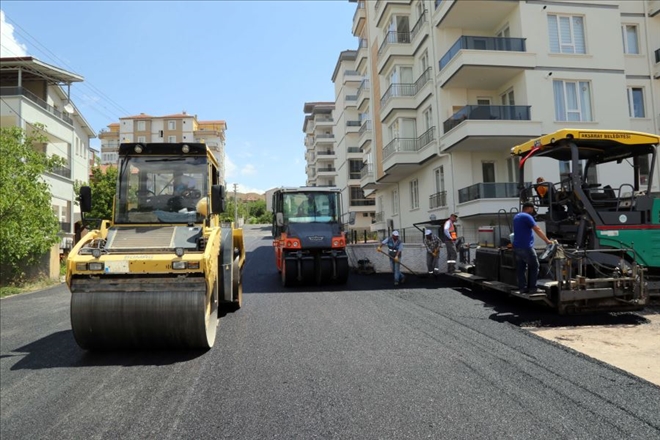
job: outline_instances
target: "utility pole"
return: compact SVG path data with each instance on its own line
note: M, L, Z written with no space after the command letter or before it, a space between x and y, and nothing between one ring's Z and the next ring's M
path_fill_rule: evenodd
M238 227L238 208L237 189L237 184L235 183L233 184L234 190L235 212L234 219L235 226Z

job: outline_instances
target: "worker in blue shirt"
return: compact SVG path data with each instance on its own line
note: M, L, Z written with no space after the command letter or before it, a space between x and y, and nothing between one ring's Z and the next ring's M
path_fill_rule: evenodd
M383 240L377 249L380 253L382 246L388 246L388 255L390 258L390 263L394 278L394 285L405 282L405 276L401 273L400 266L400 261L402 253L403 244L399 236L399 232L396 230L392 232L391 236Z
M516 259L518 285L520 292L526 294L532 293L537 293L537 282L539 270L539 261L534 246L534 239L533 232L537 234L542 240L548 244L553 243L547 237L537 224L532 214L535 212L534 204L530 202L525 202L522 206L522 210L513 217L513 229L514 233L513 244L513 248Z

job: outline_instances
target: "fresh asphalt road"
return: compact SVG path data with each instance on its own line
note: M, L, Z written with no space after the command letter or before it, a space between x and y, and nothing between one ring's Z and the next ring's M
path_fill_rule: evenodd
M453 286L451 279L425 279L409 276L407 283L395 289L389 274L350 277L347 286L282 288L274 265L269 227L245 228L248 255L244 275L244 307L221 319L215 347L207 352L143 352L87 353L77 346L70 331L68 289L64 286L0 300L0 437L4 439L190 439L213 438L244 439L482 439L501 438L524 439L660 439L660 387L539 338L525 331L519 324L564 325L568 321L511 299ZM632 322L643 319L631 314L598 318L601 324Z

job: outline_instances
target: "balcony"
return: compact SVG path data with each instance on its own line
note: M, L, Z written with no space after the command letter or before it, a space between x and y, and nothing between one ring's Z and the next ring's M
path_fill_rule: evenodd
M448 119L444 121L443 126L444 133L446 133L467 120L518 120L531 121L531 106L523 106L519 105L509 106L499 106L469 105L464 107L453 115Z
M433 194L429 197L429 209L434 209L444 207L448 206L447 205L447 193L446 191L443 191Z
M363 79L357 91L357 98L358 96L357 104L358 110L362 110L363 104L368 103L370 98L370 83L368 79Z
M412 57L411 40L410 32L405 32L389 31L386 35L378 50L378 72L381 73L385 67L387 60L394 56Z
M402 178L413 173L419 169L419 165L424 163L433 157L437 155L437 148L429 148L436 140L436 127L432 127L417 138L396 138L389 142L383 149L383 169L386 174L378 182L391 183L397 182Z
M321 177L326 176L324 177L335 176L336 174L336 168L334 167L330 167L318 168L318 166L316 170L317 176Z
M71 169L68 167L54 167L50 172L51 174L55 174L68 179L71 179Z
M519 191L517 182L498 182L496 183L478 183L458 190L458 203L462 218L464 217L481 214L495 214L501 209L508 211L512 208L517 208L519 203Z
M349 133L358 133L360 128L361 128L361 121L357 120L349 120L347 121L346 122L346 132Z
M367 61L368 53L368 40L365 38L360 38L358 42L357 54L356 57L355 66L357 70L365 71L367 70L361 68L363 67L362 63Z
M373 164L367 163L365 163L361 169L360 172L360 179L365 179L370 176L373 176Z
M375 206L376 201L372 199L361 199L351 198L349 202L350 206L354 207L359 206Z
M353 17L352 32L353 35L356 36L360 35L365 24L366 20L365 1L358 1L356 9Z
M334 124L334 120L332 117L328 116L317 116L314 118L314 122L315 126L320 127L332 127Z
M363 77L358 71L354 70L345 70L343 73L343 79L344 83L349 82L361 82L363 78Z
M436 0L433 15L433 27L449 27L456 28L471 29L488 32L500 26L519 6L518 0L496 0L479 2L478 13L475 13L475 7L474 2L461 0L457 1L443 0L440 1Z
M70 125L73 125L73 120L65 113L55 108L26 88L24 87L0 87L0 96L24 96L47 112Z
M371 120L364 120L358 132L359 137L358 140L358 144L362 150L366 144L371 141L371 130L372 132L371 124Z
M539 136L542 132L542 122L531 120L531 106L472 106L464 107L443 123L443 129L445 133L440 139L440 152L446 152L450 150L473 151L507 151L513 146Z
M652 0L648 1L648 15L649 17L653 17L658 14L660 13L660 0Z
M415 40L416 36L420 35L424 35L424 33L419 31L421 31L424 24L428 21L427 18L427 10L423 10L425 11L422 13L413 27L411 31L411 41L415 42ZM416 43L414 46L417 47Z
M317 160L329 160L334 159L336 158L336 154L334 150L326 150L322 151L317 151Z
M345 105L348 106L357 106L357 101L358 97L355 93L354 95L345 95Z
M425 85L431 81L431 68L427 68L414 83L392 83L381 98L381 120L386 120L394 109L416 109L426 98L432 91L429 87L426 93L421 93L424 89Z
M320 133L322 134L317 134L315 137L315 145L321 144L334 143L334 139L335 137L333 133Z
M526 40L522 38L509 38L461 36L439 61L439 82L442 88L468 88L486 90L498 89L526 70L533 70L536 66L536 54L526 52Z

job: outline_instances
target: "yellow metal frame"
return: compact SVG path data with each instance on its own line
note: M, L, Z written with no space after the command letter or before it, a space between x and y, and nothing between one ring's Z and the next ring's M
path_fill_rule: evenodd
M570 141L575 142L578 147L598 146L602 148L612 144L627 145L656 145L660 144L660 136L642 132L623 130L605 130L583 129L564 129L536 138L530 140L511 149L511 154L519 156L525 155L535 149L545 150L557 146L561 146L562 141Z

